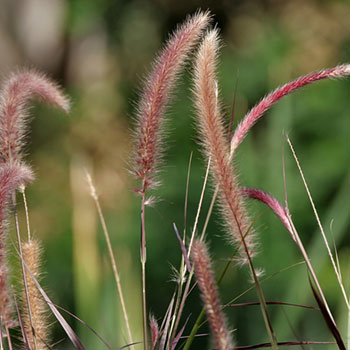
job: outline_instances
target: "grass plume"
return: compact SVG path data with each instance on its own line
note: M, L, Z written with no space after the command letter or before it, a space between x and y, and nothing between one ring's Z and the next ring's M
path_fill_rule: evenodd
M211 262L206 244L203 241L197 240L194 242L191 256L193 260L196 279L201 292L201 296L207 315L210 327L215 340L216 349L221 350L226 350L233 349L233 341L224 315L222 311L222 307L220 302L217 288L212 269Z
M330 78L341 78L350 75L350 64L344 64L328 69L323 70L300 77L276 89L265 97L247 113L236 129L231 140L231 156L243 140L252 126L263 116L268 109L269 109L282 98L287 95L305 86L320 80Z
M26 123L28 119L28 108L27 103L31 98L35 97L40 99L47 103L60 108L65 112L69 112L69 101L56 85L42 74L36 72L31 70L24 70L13 74L4 82L0 94L0 158L2 162L15 161L21 160L21 151L26 133Z
M24 292L23 298L24 302L24 315L23 319L24 323L24 328L30 345L32 349L43 350L47 349L49 333L49 325L47 319L47 306L35 284L33 277L37 280L40 281L41 259L41 249L39 241L35 239L28 241L22 245L22 252L24 260L26 263L33 276L27 276L27 283L30 312L27 301L27 297Z
M144 89L138 106L136 142L137 142L135 160L135 175L143 182L139 192L143 193L149 188L153 188L158 184L155 179L155 175L164 147L162 144L162 125L164 122L164 115L166 107L170 101L171 91L174 86L181 69L210 20L209 12L200 12L187 19L175 32L170 38L153 65L153 69L146 79Z
M213 179L219 190L219 201L221 209L230 239L240 246L240 262L247 263L247 255L253 257L256 253L256 247L253 230L250 227L250 219L246 211L242 194L239 188L237 177L230 162L229 151L229 147L218 100L218 88L216 78L216 61L219 43L218 32L215 28L206 35L196 56L194 82L195 105L198 115L200 138L205 156L211 160L211 174Z

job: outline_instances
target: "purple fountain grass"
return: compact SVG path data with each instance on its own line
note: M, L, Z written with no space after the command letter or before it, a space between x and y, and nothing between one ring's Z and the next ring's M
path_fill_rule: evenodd
M186 59L199 39L203 31L210 21L210 17L209 12L200 12L187 19L184 24L180 26L170 39L163 50L155 61L152 71L146 79L144 90L139 103L137 118L136 145L134 173L142 182L142 186L137 192L143 193L149 188L154 188L157 184L155 177L164 147L162 143L162 125L164 121L164 115L166 107L169 102L172 88Z
M9 203L12 193L21 186L33 180L33 175L30 169L23 165L5 164L0 167L0 315L1 321L5 326L6 329L10 328L17 323L13 317L12 295L8 281L8 261L6 252L7 250L6 244L7 238L7 219L9 211Z
M207 158L211 160L211 174L219 189L220 205L230 239L235 242L240 246L239 253L239 260L243 263L248 263L248 256L253 257L256 253L256 247L253 230L250 225L251 221L246 211L242 193L238 185L238 181L233 168L230 162L229 151L229 146L222 118L218 101L218 89L215 75L216 65L216 59L218 48L218 30L211 30L205 37L197 54L195 66L194 84L195 104L199 120L200 134L200 139L203 146L203 151Z
M206 244L201 240L194 241L191 257L194 264L194 269L197 282L201 292L201 297L207 314L209 325L215 340L216 349L221 350L228 350L234 348L232 337L228 328L226 318L222 311L222 307L220 302L216 283L212 269L211 262Z
M306 75L286 84L269 94L248 112L236 129L231 141L231 157L243 140L250 129L264 114L271 107L283 97L311 83L328 78L341 78L350 75L350 67L349 63L344 65L341 65L328 69Z
M60 108L66 112L69 111L69 100L64 96L56 85L43 75L31 70L24 70L13 74L4 82L1 92L0 109L0 158L2 162L17 161L21 160L21 150L23 143L23 139L26 133L27 109L27 101L33 97L38 97L47 103Z

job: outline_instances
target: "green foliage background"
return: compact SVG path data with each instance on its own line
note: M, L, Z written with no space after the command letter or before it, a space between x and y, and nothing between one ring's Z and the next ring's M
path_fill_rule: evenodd
M150 69L152 60L170 31L189 14L199 8L211 10L223 37L219 69L219 79L225 113L229 119L236 81L238 85L235 112L235 125L251 107L273 88L308 72L350 61L350 6L348 1L208 1L122 1L60 0L60 25L54 34L57 45L50 51L31 52L25 30L20 28L17 19L30 14L8 2L1 5L4 11L2 30L15 50L1 53L0 68L4 75L16 66L34 66L57 79L72 98L72 114L67 117L41 106L34 107L27 158L36 171L37 180L28 190L32 229L44 242L44 285L55 302L83 319L115 348L126 344L126 337L106 246L84 176L85 167L93 173L112 238L136 340L142 341L141 328L139 246L139 198L131 191L137 185L128 173L132 139L133 117L137 102L141 78ZM349 288L349 249L350 179L349 175L350 79L340 81L323 81L287 97L266 114L240 147L236 163L242 185L265 189L284 202L283 168L282 155L284 151L289 206L297 227L311 255L342 332L346 336L346 309L329 262L308 200L294 161L285 142L285 133L290 136L306 176L326 232L335 239L345 284ZM197 144L191 97L191 67L190 63L178 86L168 116L168 150L161 176L162 185L154 194L160 201L147 211L147 286L149 310L161 321L174 289L172 266L179 267L181 253L172 225L174 221L182 231L187 168L191 151L193 155L189 190L187 230L193 226L205 169ZM266 277L302 260L284 228L270 212L256 203L248 203L252 217L259 216L256 225L261 245L256 265L264 269ZM278 339L284 341L297 339L327 341L330 337L319 312L290 307L270 306L270 311ZM304 265L285 270L262 285L267 301L281 301L315 306ZM226 310L238 345L245 345L268 341L258 307L230 307ZM217 271L221 270L232 251L224 236L218 217L214 217L208 229L208 238ZM232 266L221 288L222 301L226 303L251 286L246 269ZM104 348L85 327L70 319L88 349ZM189 299L185 315L190 316L186 335L202 305L195 290ZM70 345L57 323L53 333L53 342L60 341L56 349L69 349ZM209 347L209 336L196 340L192 349ZM207 190L200 222L201 229L211 197ZM254 291L241 298L236 302L257 301ZM43 23L53 15L48 7Z

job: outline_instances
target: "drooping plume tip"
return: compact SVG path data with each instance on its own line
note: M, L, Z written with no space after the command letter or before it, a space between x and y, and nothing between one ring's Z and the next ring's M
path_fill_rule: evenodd
M12 74L3 84L0 94L0 159L2 162L15 161L21 161L21 151L24 141L24 137L26 133L26 128L28 112L28 103L30 99L37 98L50 105L57 107L67 113L71 107L68 99L61 91L58 86L42 74L32 70L23 70Z

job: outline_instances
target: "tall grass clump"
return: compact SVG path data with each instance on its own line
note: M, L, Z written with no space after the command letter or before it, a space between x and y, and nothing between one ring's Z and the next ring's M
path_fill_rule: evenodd
M126 277L119 273L118 262L96 189L91 176L87 173L87 184L101 223L115 280L123 317L123 348L159 350L194 349L197 336L207 336L213 339L211 348L222 350L268 348L276 350L283 346L329 345L343 350L347 349L344 339L350 336L350 317L348 334L341 330L331 304L328 300L311 259L294 222L286 199L285 205L267 191L242 185L245 180L239 177L239 166L235 161L237 150L249 131L270 108L285 96L319 80L341 78L350 75L350 65L346 64L306 75L284 85L267 95L247 113L232 134L225 117L225 107L221 101L217 69L220 56L220 37L218 28L210 28L211 16L209 12L198 11L177 28L155 60L151 70L144 80L135 118L134 143L130 171L139 182L135 190L142 203L138 217L140 225L140 238L141 287L140 291L143 339L136 339L134 329L138 327L132 323L128 310L130 296L122 288ZM32 233L29 216L30 212L24 188L35 179L31 167L27 164L24 152L25 137L28 129L28 102L35 97L68 113L69 101L57 86L46 77L32 70L22 70L11 75L4 81L0 94L0 350L19 348L29 350L51 349L55 340L51 339L50 311L63 328L74 348L81 350L87 348L75 333L41 285L41 275L44 271L41 259L42 244ZM178 239L181 261L179 267L175 269L175 286L163 317L153 314L147 302L146 247L146 207L154 202L153 194L160 182L160 169L166 149L165 128L167 110L176 91L178 79L187 62L193 65L191 94L195 112L195 131L206 169L196 215L189 234L185 222L182 236L174 222L173 228ZM266 298L263 283L273 276L264 276L256 266L257 254L265 254L259 243L259 234L255 224L256 218L248 208L249 199L257 200L267 206L282 223L286 232L297 249L307 269L307 279L316 306L294 304L290 302L272 301ZM236 281L228 281L227 272L230 268L247 270L249 287L241 296L255 290L257 301L240 303L240 307L259 305L265 331L263 344L238 345L235 330L241 326L229 321L228 314L240 296L222 302L220 287L223 280L232 286ZM290 307L316 309L334 340L329 342L299 338L293 339L280 339L267 305L286 305ZM216 203L219 209L221 224L225 232L225 243L229 245L232 252L220 274L216 275L215 264L208 249L211 237L207 227ZM338 260L330 248L301 166L289 137L286 137L309 198L343 297L345 307L350 315L349 293L344 285ZM12 288L13 273L8 255L9 231L12 221L17 241L15 247L21 272L21 292ZM113 349L100 334L101 330L95 330L76 315L70 314L88 328L101 342L104 348ZM203 305L199 315L186 313L189 300ZM18 204L23 204L25 213L25 227L21 227L17 212ZM209 192L211 203L206 213L202 205ZM188 203L190 165L187 178L185 217ZM205 323L211 335L200 332ZM251 320L252 328L261 320L257 317ZM211 184L212 191L207 191L207 183ZM201 227L200 216L205 219ZM17 200L19 192L22 200ZM285 326L294 328L293 324Z

